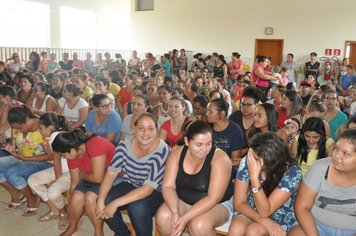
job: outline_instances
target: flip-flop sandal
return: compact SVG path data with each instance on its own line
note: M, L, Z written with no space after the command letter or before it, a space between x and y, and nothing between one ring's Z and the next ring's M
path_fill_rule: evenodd
M66 230L69 226L70 222L69 221L69 216L66 214L60 214L60 217L58 227L59 230L62 231Z
M27 217L36 215L38 207L37 209L37 207L35 208L27 208L22 215L22 216Z
M27 200L24 195L21 199L20 197L20 201L16 203L17 202L12 202L4 209L7 210L11 210L19 208L20 206L24 204Z
M39 222L44 222L48 221L52 219L58 218L59 216L58 212L57 214L51 211L50 211L45 214L41 216L36 220Z

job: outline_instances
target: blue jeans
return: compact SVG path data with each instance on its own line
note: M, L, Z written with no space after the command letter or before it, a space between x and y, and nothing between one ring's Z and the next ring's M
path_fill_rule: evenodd
M336 236L351 236L356 234L356 230L345 230L337 228L336 228L326 225L315 219L315 220L319 234L319 235Z
M23 162L12 156L6 156L4 157L0 157L0 183L8 182L11 185L18 190L24 189L27 185L27 179L33 174L39 171L52 167L52 164L47 162L41 162L23 161Z
M130 220L137 235L142 236L152 236L153 226L152 218L156 213L157 210L163 202L163 197L161 192L154 190L150 195L143 199L136 201L124 206L118 208L115 213L113 218L105 220L108 225L115 233L115 235L125 236L129 236L132 234L124 222L120 211L127 209ZM137 188L130 184L125 182L121 182L121 183L112 187L107 196L105 203L107 205L114 200L130 192Z

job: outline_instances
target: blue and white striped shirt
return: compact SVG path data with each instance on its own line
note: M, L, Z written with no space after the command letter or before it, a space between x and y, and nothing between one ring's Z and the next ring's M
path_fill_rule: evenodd
M131 145L133 137L128 137L119 143L117 147L113 158L108 169L108 171L119 173L123 170L123 175L122 177L123 181L131 184L136 187L140 187L145 184L147 184L151 186L158 191L161 191L163 176L165 168L167 158L170 152L170 148L164 141L160 139L160 142L157 148L151 153L143 157L139 158L136 157L132 149L132 145Z

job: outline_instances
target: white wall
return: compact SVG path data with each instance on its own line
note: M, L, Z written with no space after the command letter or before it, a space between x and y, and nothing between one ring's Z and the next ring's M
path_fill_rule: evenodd
M141 51L151 51L156 54L176 48L180 48L207 53L216 51L228 56L233 51L237 51L244 57L250 58L254 57L255 38L263 38L284 39L284 54L291 52L295 54L297 60L305 61L311 51L316 51L319 56L323 56L325 48L341 49L341 56L344 55L345 40L356 40L356 17L354 13L356 6L356 0L344 0L340 1L328 0L269 0L251 0L247 1L241 0L155 0L155 11L136 12L134 6L136 0L131 0L132 4L131 9L132 15L133 47ZM274 27L274 34L270 36L263 34L266 26Z
M141 55L148 51L154 54L161 54L175 48L183 48L197 52L209 53L216 51L228 56L233 51L237 51L246 59L254 57L255 38L263 38L284 39L284 54L291 52L295 54L297 60L304 62L311 51L316 51L319 56L323 56L325 48L341 48L341 58L344 54L345 40L356 40L356 17L354 13L356 6L356 0L344 0L340 1L330 0L251 0L247 1L239 0L155 0L155 11L135 12L135 0L38 0L36 1L49 3L51 8L51 47L61 47L59 10L60 6L64 6L95 11L98 17L98 48L127 49L137 49ZM264 29L268 26L274 28L274 34L270 36L264 35Z

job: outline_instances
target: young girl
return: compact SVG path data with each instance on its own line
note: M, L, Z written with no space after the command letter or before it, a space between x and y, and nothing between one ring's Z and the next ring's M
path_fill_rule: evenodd
M284 123L284 129L288 135L288 143L291 144L292 144L294 139L296 135L298 135L300 127L300 124L298 120L294 118L288 118Z
M109 141L102 137L93 135L89 136L79 129L58 134L52 143L52 148L66 159L67 159L71 178L71 184L70 188L72 192L68 207L70 221L70 225L65 232L60 235L63 236L69 236L75 233L78 228L78 222L85 211L94 227L95 232L95 236L103 235L103 221L97 218L95 212L97 196L100 188L100 184L103 180L106 170L109 165L114 153L115 149L114 145Z
M40 124L39 129L43 138L47 141L46 143L49 153L53 158L53 167L37 172L30 176L28 180L28 183L31 188L49 207L49 211L45 214L38 218L38 222L44 222L55 218L60 217L58 228L60 230L64 230L68 227L69 223L68 215L67 215L65 207L65 201L62 194L68 190L70 186L70 176L67 164L67 160L65 160L57 153L52 151L51 144L60 131L64 131L68 129L68 124L63 116L59 116L54 113L45 113L40 118Z

